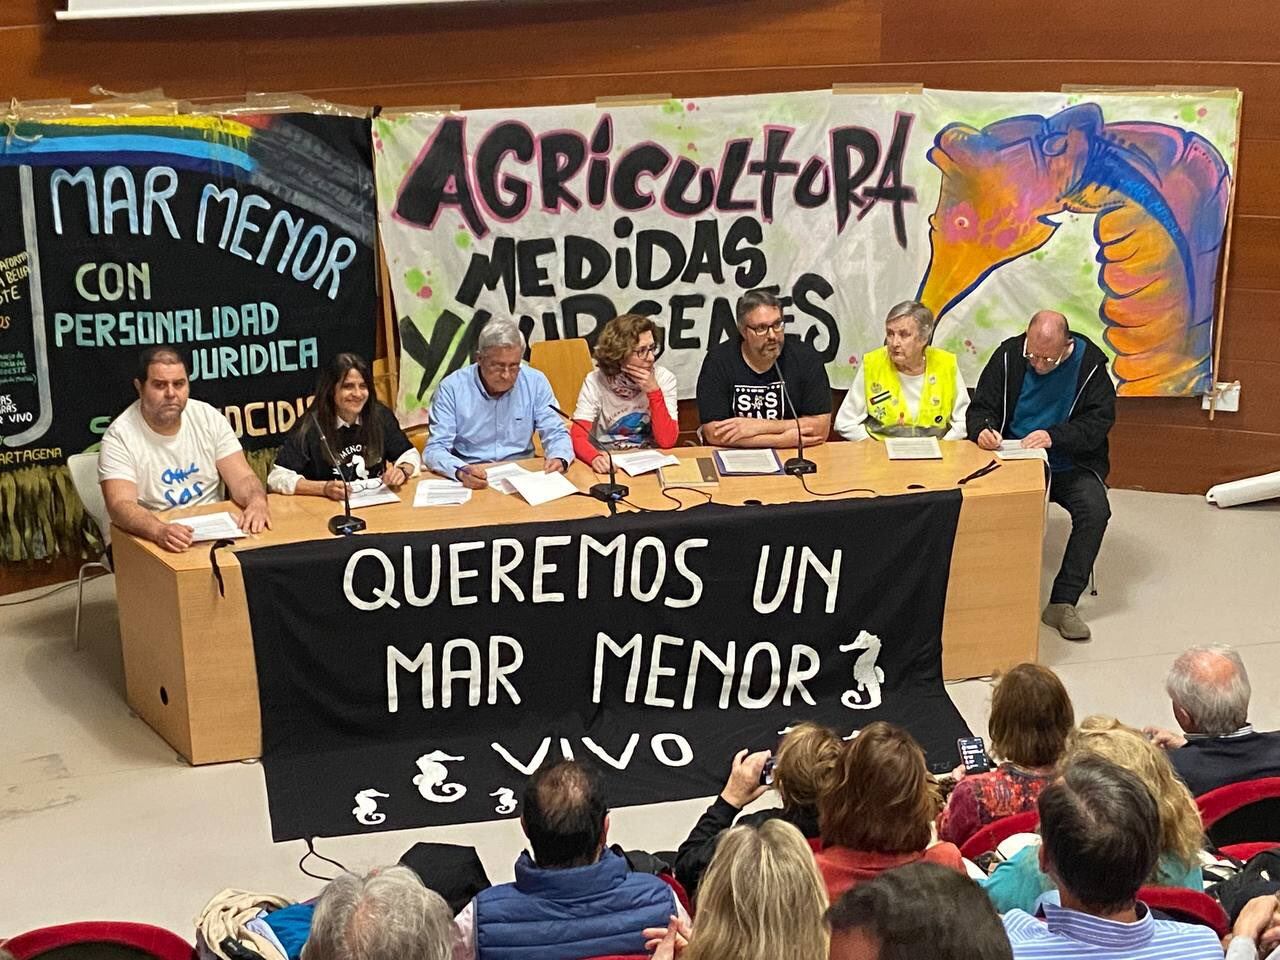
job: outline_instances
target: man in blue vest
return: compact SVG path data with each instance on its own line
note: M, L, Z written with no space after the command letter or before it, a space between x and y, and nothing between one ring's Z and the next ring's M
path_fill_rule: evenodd
M541 767L530 780L523 795L521 825L533 851L523 851L515 865L515 882L491 887L479 893L454 921L459 933L453 960L577 960L588 957L645 954L644 928L666 927L672 915L688 920L669 886L654 875L632 872L625 858L606 846L609 820L601 778L594 770L576 761L564 760Z
M1081 334L1071 332L1064 314L1048 310L1035 313L1025 333L1005 340L992 355L981 374L967 414L967 436L982 449L994 451L1007 439L1024 448L1045 449L1051 474L1048 497L1069 512L1073 527L1041 621L1069 640L1087 640L1092 632L1076 611L1077 601L1088 581L1110 517L1105 481L1109 470L1108 436L1115 419L1115 391L1102 350Z

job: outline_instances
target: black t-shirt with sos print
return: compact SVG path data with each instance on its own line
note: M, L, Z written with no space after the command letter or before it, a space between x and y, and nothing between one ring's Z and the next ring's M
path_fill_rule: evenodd
M742 355L740 338L736 337L708 351L700 371L696 393L700 419L703 424L739 417L779 420L830 413L832 408L832 394L825 368L817 352L799 339L787 338L775 366L760 374L749 366Z

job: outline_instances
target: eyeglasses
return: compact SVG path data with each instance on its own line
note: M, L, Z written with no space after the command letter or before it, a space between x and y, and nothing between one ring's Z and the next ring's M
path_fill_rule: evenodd
M481 368L487 372L496 373L505 373L516 374L520 369L523 363L519 362L511 364L504 364L482 359L479 362Z
M639 358L645 358L656 357L658 354L658 349L655 343L643 346L639 346L632 350L632 354Z
M348 481L348 487L351 492L359 492L376 490L382 485L383 481L379 478L367 478Z
M757 336L763 337L771 334L783 334L785 327L786 320L780 319L771 324L760 326L745 325L744 329L752 333Z
M1064 348L1062 352L1057 357L1043 356L1024 351L1023 356L1025 360L1032 363L1039 362L1051 366L1056 366L1060 364L1066 356L1068 348Z

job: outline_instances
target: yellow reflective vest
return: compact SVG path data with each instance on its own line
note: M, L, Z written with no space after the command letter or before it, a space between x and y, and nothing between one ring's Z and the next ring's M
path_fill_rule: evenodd
M950 427L950 418L956 399L958 366L956 355L928 345L925 349L925 366L918 409L912 417L903 398L901 381L885 346L864 355L863 370L867 411L866 429L874 438L901 437L943 436Z

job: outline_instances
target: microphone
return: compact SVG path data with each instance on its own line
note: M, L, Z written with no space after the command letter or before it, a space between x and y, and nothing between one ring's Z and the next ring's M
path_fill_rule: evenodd
M797 456L789 459L783 464L783 470L785 474L795 476L813 474L817 473L817 465L812 461L804 457L804 447L803 436L799 421L799 416L791 399L778 363L775 358L774 369L778 376L784 393L784 400L786 405L790 405L793 417L796 421L797 439L798 443ZM784 406L784 416L786 411Z
M584 428L568 414L553 404L549 404L550 408L570 424L571 429L575 427L583 431L596 447L606 454L609 465L609 483L596 483L588 490L591 496L608 504L611 515L616 514L616 503L629 495L629 487L616 483L616 472L613 459L607 445L598 438L593 431Z
M352 535L365 529L367 525L363 518L353 516L351 512L349 494L344 472L341 464L328 443L325 433L313 408L311 417L315 423L321 441L328 456L338 470L343 492L344 513L330 518L328 525L330 532L335 535Z

